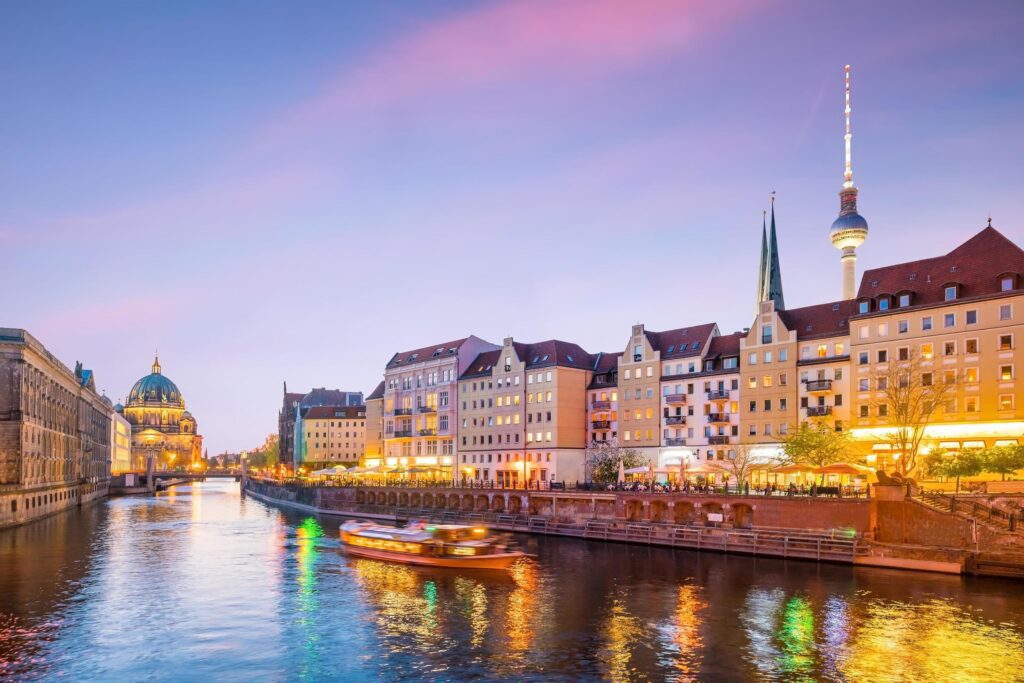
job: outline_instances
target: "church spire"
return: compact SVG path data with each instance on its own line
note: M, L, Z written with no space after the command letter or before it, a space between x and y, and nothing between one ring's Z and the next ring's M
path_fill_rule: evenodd
M774 302L776 310L781 310L785 308L778 248L776 223L774 207L775 195L774 190L771 195L771 214L770 231L766 232L763 224L761 258L759 273L758 304L770 300Z
M158 355L155 355L154 360L152 367L152 374L161 374L161 367L158 359Z
M762 211L762 233L761 250L759 264L759 272L757 284L757 291L755 307L755 314L759 312L760 303L765 300L767 295L766 280L766 266L768 258L767 224L766 221L767 211Z

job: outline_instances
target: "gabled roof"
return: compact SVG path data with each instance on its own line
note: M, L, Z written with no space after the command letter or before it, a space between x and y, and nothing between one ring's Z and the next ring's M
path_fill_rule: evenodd
M558 366L590 370L593 366L593 356L577 344L558 340L549 340L541 342L527 344L519 343L513 343L520 360L524 362L527 369L539 367Z
M481 353L470 363L462 374L459 379L465 379L479 377L491 376L493 367L498 362L501 351L500 349Z
M385 391L385 382L381 381L376 387L370 395L366 397L365 401L374 400L378 400L383 398Z
M611 371L617 370L619 358L623 355L623 352L600 352L593 354L592 358L594 359L593 370L596 373L605 373Z
M706 323L704 324L660 332L644 331L653 349L660 351L662 360L688 357L700 355L706 342L716 327L716 323Z
M300 401L306 395L302 393L298 393L286 392L284 396L284 405L290 408Z
M395 354L385 367L391 368L448 357L456 356L460 347L466 342L468 337L456 340L437 344Z
M849 335L849 318L856 312L856 302L852 300L846 300L778 311L779 317L789 330L797 332L797 340L832 337Z
M723 357L739 356L740 350L740 340L746 337L746 334L742 332L735 332L728 335L720 335L713 337L709 343L707 353L705 358L712 359Z
M946 255L864 271L857 298L875 298L881 295L897 295L903 292L913 292L911 306L940 303L944 300L944 287L949 284L960 285L959 299L1000 293L999 276L1006 274L1024 275L1024 251L993 227L988 226ZM1021 287L1023 278L1017 277L1016 287Z

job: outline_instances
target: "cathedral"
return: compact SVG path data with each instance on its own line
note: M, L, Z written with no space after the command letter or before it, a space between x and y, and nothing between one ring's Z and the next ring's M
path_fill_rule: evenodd
M137 381L131 390L126 405L117 404L115 408L131 424L132 436L132 470L145 471L147 458L153 457L155 469L172 469L191 466L201 461L202 453L202 438L197 431L196 420L186 408L185 400L175 383L163 374L158 358L155 358L150 373Z

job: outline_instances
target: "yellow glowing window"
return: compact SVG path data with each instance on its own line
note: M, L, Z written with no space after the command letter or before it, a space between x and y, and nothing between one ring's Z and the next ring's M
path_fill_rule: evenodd
M828 354L827 344L820 344L817 348L817 353L818 357L826 357Z
M968 383L976 383L978 380L978 368L974 367L965 368L964 375L964 381Z
M749 388L753 389L757 388L757 381L756 377L750 377L748 381L748 384Z
M1013 367L1010 365L1005 365L1000 367L1000 380L1004 380L1004 381L1013 379Z
M765 375L763 378L763 386L767 388L768 387L772 387L773 383L773 381L771 375Z
M999 395L999 410L1012 410L1014 407L1014 396L1011 394Z
M921 355L923 359L929 360L933 358L934 353L933 348L933 344L929 343L921 344Z

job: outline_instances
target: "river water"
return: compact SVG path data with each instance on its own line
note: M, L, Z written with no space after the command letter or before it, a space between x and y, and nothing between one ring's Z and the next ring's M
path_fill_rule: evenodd
M1020 583L682 551L569 539L526 537L520 540L537 557L500 576L417 569L346 557L338 551L337 520L294 513L241 496L237 483L212 481L148 497L119 498L0 533L0 676L78 681L303 680L723 680L1024 681L1024 587Z

